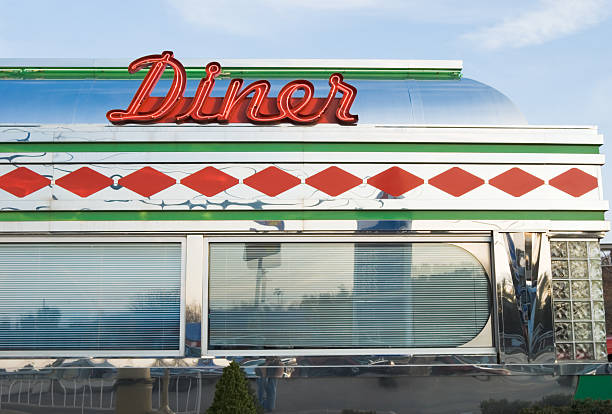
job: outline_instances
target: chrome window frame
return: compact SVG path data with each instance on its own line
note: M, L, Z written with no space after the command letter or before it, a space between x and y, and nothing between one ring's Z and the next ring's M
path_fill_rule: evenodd
M51 244L58 243L148 243L180 243L181 249L180 313L179 347L175 350L156 351L152 350L135 350L131 351L121 350L56 350L34 351L22 351L16 350L6 351L0 350L0 358L30 358L34 357L55 358L77 358L81 357L100 358L161 357L183 357L185 353L185 297L186 275L186 238L174 236L164 237L122 236L59 236L4 236L0 238L0 244L19 243L47 243Z
M211 356L238 357L247 355L251 357L266 356L313 356L354 355L482 355L495 356L497 352L495 332L496 316L495 299L495 290L493 272L493 257L491 253L492 239L491 235L475 234L440 235L423 234L402 236L394 235L369 235L323 236L319 235L305 236L280 235L260 236L237 235L227 236L204 236L204 252L205 264L202 287L202 317L201 348L202 356ZM482 331L466 344L457 347L439 348L343 348L293 349L289 348L261 349L214 350L208 349L209 342L208 327L209 307L210 249L210 243L245 243L248 242L275 242L286 243L295 242L321 243L360 242L369 243L400 242L427 243L436 242L453 244L476 243L486 243L488 256L484 261L468 250L482 266L489 281L490 293L490 311L489 318ZM484 334L490 338L490 346L475 347L467 345Z

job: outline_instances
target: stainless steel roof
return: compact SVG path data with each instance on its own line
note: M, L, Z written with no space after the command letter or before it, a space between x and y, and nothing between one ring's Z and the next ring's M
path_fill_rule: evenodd
M358 91L351 112L359 115L359 124L419 125L522 125L527 123L523 115L507 97L492 87L471 79L463 78L452 80L348 80ZM112 109L126 109L140 84L140 80L82 79L78 80L0 80L0 123L7 124L25 123L64 124L107 123L106 112ZM330 89L326 80L313 80L317 96L325 97ZM212 96L223 96L229 80L217 80ZM184 96L193 96L199 80L190 79ZM154 94L162 96L170 84L170 80L161 80ZM287 80L271 80L272 88L270 96L274 96Z

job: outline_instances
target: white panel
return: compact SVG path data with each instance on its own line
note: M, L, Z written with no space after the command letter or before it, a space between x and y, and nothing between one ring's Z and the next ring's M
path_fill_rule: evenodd
M111 126L104 124L74 124L67 128L63 125L4 125L5 130L0 130L0 142L17 142L26 139L30 142L124 142L128 141L149 142L287 142L410 142L469 143L552 144L578 144L599 145L603 144L603 137L597 133L597 128L589 126L577 127L539 126L467 126L451 125L447 126L399 125L359 125L351 126L329 125L318 125L306 127L287 125L265 126L256 126L248 124L238 124L230 126L206 125L172 125L168 124L152 126Z

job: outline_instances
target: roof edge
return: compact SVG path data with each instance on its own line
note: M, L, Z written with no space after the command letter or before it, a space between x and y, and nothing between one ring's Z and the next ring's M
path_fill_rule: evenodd
M442 69L463 70L463 60L414 60L392 59L241 59L200 58L196 59L179 59L185 67L202 67L212 61L220 62L223 67L258 68L314 68L375 69ZM120 68L127 67L133 59L87 59L65 58L0 58L0 67L29 67L52 68Z

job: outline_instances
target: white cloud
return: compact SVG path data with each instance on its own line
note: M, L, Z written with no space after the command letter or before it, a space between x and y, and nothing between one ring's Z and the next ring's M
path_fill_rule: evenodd
M599 23L610 14L609 0L540 0L536 9L526 11L512 18L507 19L496 25L482 29L464 36L467 39L476 42L485 49L515 48L543 43L572 34Z
M358 24L369 23L381 23L388 19L399 19L409 24L480 24L492 20L501 15L507 15L517 9L527 7L534 0L515 0L511 2L492 2L488 0L475 0L465 3L454 0L278 0L234 0L230 2L218 2L207 0L166 0L167 5L175 10L190 24L203 30L216 29L232 34L243 34L254 35L259 31L283 33L287 27L293 27L297 24L309 24L316 23L323 17L330 16Z

